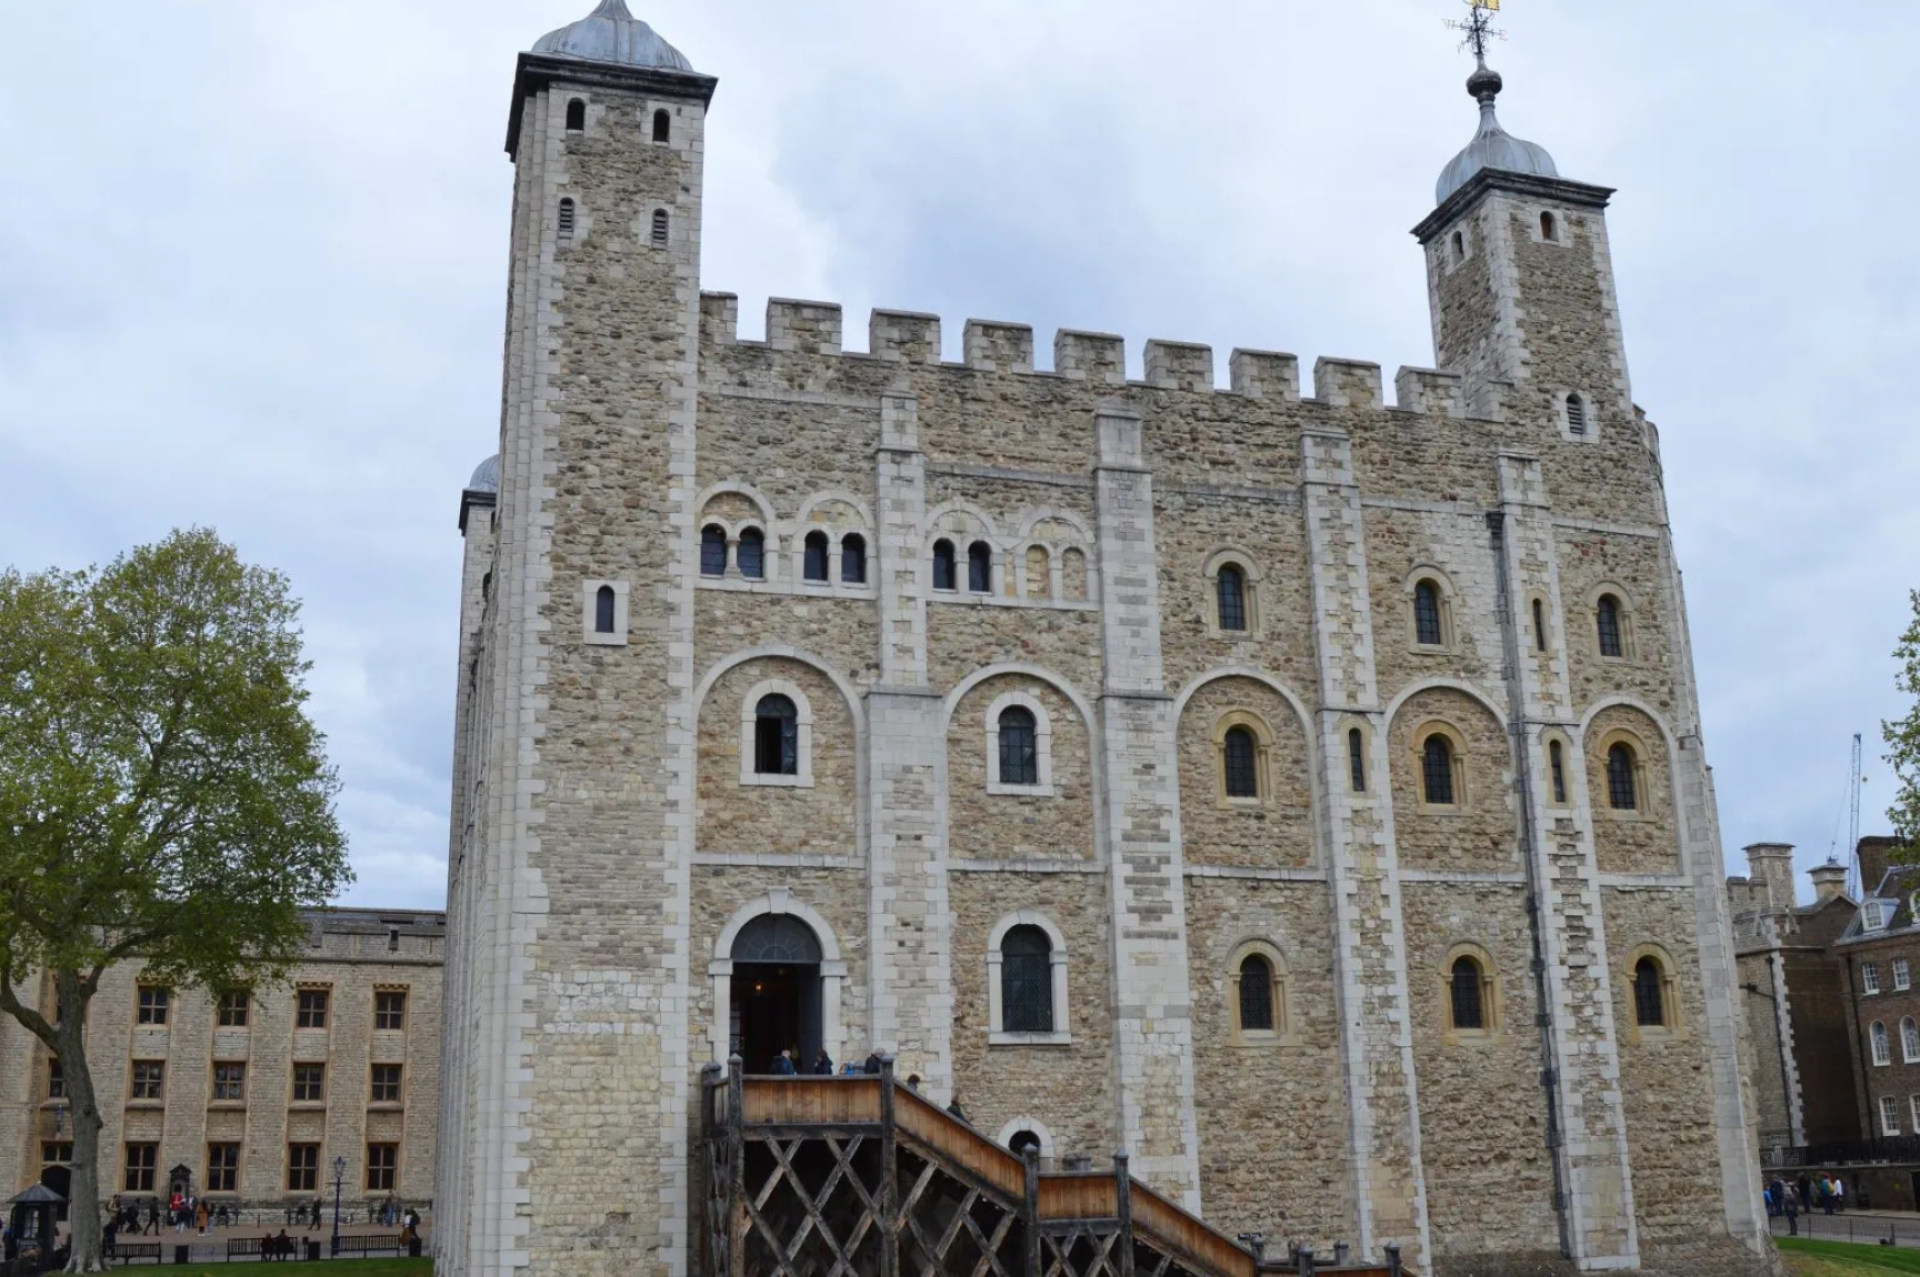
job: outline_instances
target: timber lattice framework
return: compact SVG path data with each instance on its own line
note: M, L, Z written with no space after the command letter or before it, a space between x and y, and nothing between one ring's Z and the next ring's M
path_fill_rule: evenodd
M877 1074L835 1077L744 1077L737 1056L728 1070L706 1065L701 1085L702 1277L1256 1277L1285 1273L1349 1274L1353 1277L1395 1277L1402 1272L1396 1253L1386 1263L1317 1267L1312 1253L1265 1259L1130 1176L1124 1152L1111 1170L1041 1171L1037 1153L1015 1154L895 1080L890 1062Z

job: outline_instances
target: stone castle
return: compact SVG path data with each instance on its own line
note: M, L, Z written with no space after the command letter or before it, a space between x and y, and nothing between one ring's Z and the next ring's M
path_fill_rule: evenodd
M1378 364L1322 358L1306 393L1292 355L1235 349L1224 391L1206 346L1147 341L1143 380L1128 379L1121 337L1062 330L1043 369L1028 326L969 320L960 363L943 361L938 317L876 310L864 353L847 350L838 306L774 299L762 342L739 338L735 297L701 290L703 132L716 85L616 0L519 57L506 141L516 174L500 446L466 488L438 1234L442 1274L684 1277L702 1269L695 1113L701 1067L740 1054L749 1073L890 1053L940 1105L956 1099L979 1131L1053 1162L1127 1149L1136 1175L1221 1230L1401 1252L1420 1273L1631 1270L1690 1275L1769 1272L1716 819L1655 429L1632 402L1600 187L1561 178L1546 151L1502 131L1493 72L1473 75L1481 122L1420 224L1439 370L1401 369L1389 404Z

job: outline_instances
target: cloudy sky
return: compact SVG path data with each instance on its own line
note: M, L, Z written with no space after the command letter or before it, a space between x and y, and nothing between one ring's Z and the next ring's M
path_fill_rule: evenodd
M150 0L103 5L7 4L0 24L11 59L0 104L0 563L81 565L191 522L215 526L251 559L286 570L305 601L315 709L343 775L359 902L428 907L442 902L455 624L458 490L496 440L510 172L502 147L514 55L591 0ZM968 316L1066 326L1126 333L1135 370L1148 337L1235 346L1427 366L1432 360L1421 257L1406 231L1431 209L1434 178L1476 123L1446 19L1460 1L1140 0L635 0L636 11L721 82L708 135L705 284L741 294L744 336L756 335L767 294L840 300L855 334L872 304L941 312L950 347ZM1848 739L1868 735L1866 832L1881 830L1892 774L1879 760L1879 719L1903 712L1889 655L1920 577L1920 253L1915 236L1920 4L1872 0L1824 10L1785 0L1693 0L1678 6L1508 0L1503 120L1551 148L1566 176L1620 188L1610 219L1636 397L1660 425L1727 847L1787 839L1811 865L1843 841Z

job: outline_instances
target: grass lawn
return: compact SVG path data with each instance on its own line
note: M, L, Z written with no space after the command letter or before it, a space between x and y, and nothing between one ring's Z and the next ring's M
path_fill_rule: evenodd
M225 1263L153 1266L113 1267L112 1273L149 1274L165 1274L169 1277L264 1277L268 1274L286 1274L292 1272L339 1277L431 1277L432 1259L374 1258L361 1260L324 1260L314 1265L296 1261L277 1261L269 1263Z
M1775 1238L1795 1277L1888 1277L1892 1274L1920 1274L1920 1250L1792 1238Z

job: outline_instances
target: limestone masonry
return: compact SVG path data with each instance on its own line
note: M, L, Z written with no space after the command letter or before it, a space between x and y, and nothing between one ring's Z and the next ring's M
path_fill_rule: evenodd
M1056 1160L1129 1151L1134 1172L1219 1227L1379 1256L1393 1242L1421 1274L1633 1270L1689 1275L1775 1272L1763 1225L1719 837L1655 431L1632 401L1604 217L1611 191L1557 177L1544 151L1504 145L1483 67L1481 131L1420 226L1440 371L1401 369L1389 403L1378 364L1320 359L1306 388L1293 355L1235 349L1223 391L1209 348L1149 340L1136 382L1118 336L1062 330L1043 368L1028 326L968 320L959 363L943 362L939 317L876 310L863 352L849 350L838 306L773 300L763 342L740 339L735 297L700 290L704 125L716 85L613 0L519 59L507 139L516 174L501 435L460 504L465 547L450 872L447 1022L436 1239L441 1274L687 1277L700 1263L693 1109L699 1068L737 1052L763 1072L783 1048L844 1063L882 1049L985 1132Z

